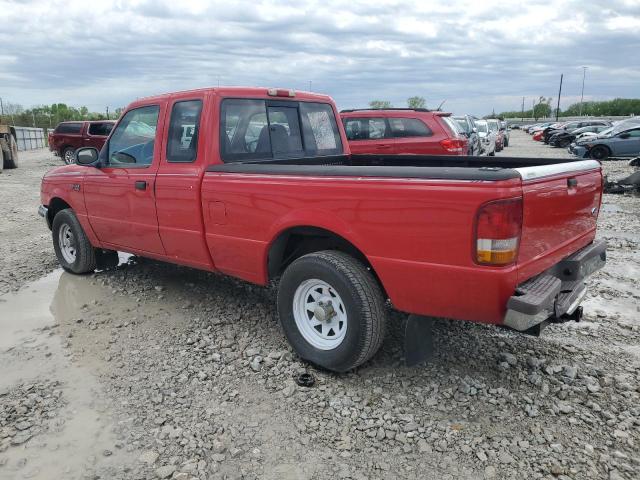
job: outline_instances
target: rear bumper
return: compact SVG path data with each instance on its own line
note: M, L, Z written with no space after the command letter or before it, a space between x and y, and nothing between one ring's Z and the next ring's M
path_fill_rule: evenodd
M504 325L519 331L525 331L549 319L557 319L574 313L586 295L587 289L584 280L606 264L606 242L601 239L590 244L561 261L543 273L532 278L517 287L515 295L511 296L507 303L507 311L504 318Z

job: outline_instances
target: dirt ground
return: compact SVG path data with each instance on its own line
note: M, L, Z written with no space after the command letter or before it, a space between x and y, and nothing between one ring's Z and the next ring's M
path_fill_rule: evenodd
M640 197L605 194L597 235L609 241L608 264L592 278L583 322L550 326L537 338L472 323L438 320L435 327L436 355L429 363L411 369L403 365L402 340L403 316L392 311L388 339L374 360L348 374L336 375L314 369L294 356L277 324L273 289L264 289L221 276L123 255L120 267L84 276L69 275L58 268L47 227L37 215L40 179L46 170L62 162L45 151L23 153L20 169L0 173L0 383L0 479L305 479L485 479L636 479L640 470L640 298L637 285L640 278ZM568 157L566 152L541 145L522 132L513 131L510 146L501 155ZM612 179L632 173L627 161L607 161L604 169ZM292 379L301 372L312 372L317 382L311 389L298 386Z

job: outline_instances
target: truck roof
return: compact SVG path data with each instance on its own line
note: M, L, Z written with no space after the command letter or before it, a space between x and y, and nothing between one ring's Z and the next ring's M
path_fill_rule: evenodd
M290 89L261 87L233 87L226 86L222 87L210 87L166 93L158 95L140 98L135 101L130 103L128 107L140 104L147 104L154 101L158 101L175 96L186 97L192 94L199 94L211 92L221 96L237 97L268 98L276 99L275 98L295 100L319 100L325 103L333 102L332 98L327 95ZM279 92L293 92L293 96L289 95L280 95ZM270 92L278 92L277 95L270 94Z

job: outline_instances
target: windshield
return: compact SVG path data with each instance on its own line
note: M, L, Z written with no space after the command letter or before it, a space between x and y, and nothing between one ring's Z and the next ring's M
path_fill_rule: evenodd
M467 132L467 134L469 130L469 126L468 124L464 118L456 117L454 117L455 120L458 125L463 132Z
M498 131L499 129L498 121L489 119L487 122L490 130L493 131Z
M480 120L482 121L476 121L476 128L477 128L479 133L488 133L488 128L487 123L488 122Z
M450 117L441 117L444 121L449 127L452 131L454 135L461 135L464 131L458 124L455 120Z

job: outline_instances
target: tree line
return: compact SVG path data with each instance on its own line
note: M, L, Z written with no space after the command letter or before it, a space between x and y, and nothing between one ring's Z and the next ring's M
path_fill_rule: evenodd
M640 99L631 99L615 98L617 99L602 101L587 101L583 102L581 107L580 102L572 104L564 110L560 109L559 113L559 117L570 117L583 115L594 116L623 116L640 115ZM552 107L553 98L540 97L533 109L515 111L505 111L496 115L501 118L532 118L536 119L554 117L557 110Z
M103 112L90 112L86 106L78 107L69 106L63 103L56 103L49 105L41 105L26 109L22 105L8 102L2 102L0 113L0 124L9 124L17 126L44 128L55 128L58 123L65 121L95 120L116 119L120 116L123 108L118 108L111 112L107 115L107 111Z

